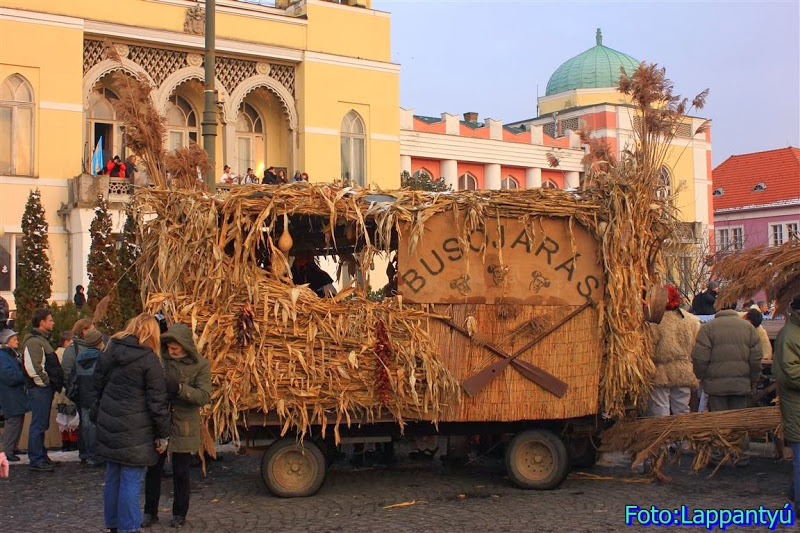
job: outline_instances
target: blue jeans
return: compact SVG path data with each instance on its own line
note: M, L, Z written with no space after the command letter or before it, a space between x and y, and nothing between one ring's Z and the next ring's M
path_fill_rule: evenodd
M96 425L90 419L90 408L81 408L80 412L79 439L84 448L79 453L79 457L93 463L97 461L95 456L96 430Z
M117 528L118 533L134 533L140 531L141 521L141 514L139 506L139 497L142 480L147 467L132 467L113 462L107 460L106 466L104 493L104 511L105 527L111 529Z
M793 463L793 474L792 483L790 487L789 493L794 505L794 509L798 509L798 503L800 503L800 442L786 442L790 445L793 455L792 461Z
M28 389L27 393L29 398L32 415L29 431L28 448L28 456L30 461L30 465L33 466L46 462L47 456L44 443L45 433L49 427L51 408L54 393L51 387L41 387L35 386Z

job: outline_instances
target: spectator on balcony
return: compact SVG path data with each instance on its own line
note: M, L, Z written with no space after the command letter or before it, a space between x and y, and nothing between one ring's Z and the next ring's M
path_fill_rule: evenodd
M297 169L293 177L292 182L298 182L303 181L303 177L301 171Z
M267 185L273 185L278 184L278 177L273 166L269 166L264 172L264 176L261 183Z
M279 185L288 183L285 172L283 169L279 169L277 177L278 177L278 181L277 182Z
M135 178L135 173L139 170L136 166L137 156L135 155L130 155L125 162L125 178L129 180L132 184Z
M307 173L305 172L303 172L302 175L302 180L306 182L310 181L309 180L309 177Z
M110 177L117 178L126 178L126 165L121 160L119 156L117 155L107 163L106 167L107 173Z
M223 169L223 173L220 177L218 181L221 184L233 184L235 179L234 175L231 172L231 168L226 164Z
M241 177L240 183L244 185L247 184L258 184L259 181L252 168L248 168L245 176Z

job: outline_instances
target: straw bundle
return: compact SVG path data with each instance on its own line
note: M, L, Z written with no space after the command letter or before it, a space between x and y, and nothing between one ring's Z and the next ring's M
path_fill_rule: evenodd
M776 299L776 314L784 314L792 298L800 293L800 240L793 239L778 247L760 246L730 255L721 260L715 267L714 272L719 279L727 280L718 297L718 305L731 305L741 298L747 298L763 289L769 299Z
M650 259L644 246L631 255L634 218L629 213L612 219L602 216L604 202L599 189L578 193L549 190L459 192L438 194L401 190L374 197L371 191L305 183L279 186L244 186L213 198L197 191L141 190L134 197L143 218L140 226L143 254L139 265L144 299L150 311L164 310L171 320L193 324L199 347L211 362L215 385L211 413L216 434L235 433L240 412L253 408L278 415L285 431L295 427L303 435L316 423L325 430L327 424L375 419L385 414L401 423L408 418L436 421L464 417L470 412L484 420L497 415L478 406L461 408L456 377L475 365L446 352L453 342L442 342L441 325L432 326L425 307L404 305L400 297L376 304L349 288L333 299L319 299L309 288L292 286L287 255L275 245L284 231L292 231L297 250L304 247L356 255L365 280L375 253L392 251L401 237L419 245L425 238L425 221L436 213L466 213L465 234L490 218L511 217L523 220L529 233L542 232L541 218L554 217L581 224L602 240L608 288L601 314L589 314L574 326L582 329L580 355L573 360L543 359L556 374L571 378L573 402L550 400L516 413L523 418L559 418L598 412L598 376L612 374L600 396L613 410L645 389L645 374L640 365L651 360L641 333L641 303L628 295L641 291L636 281L646 277ZM385 324L391 348L391 366L379 371L376 350L379 323ZM507 411L502 419L513 419L518 408L506 399L510 384L494 394ZM620 211L626 202L621 187L610 187ZM647 208L648 224L664 224L663 218ZM620 239L605 227L625 226ZM385 391L387 378L392 392Z
M211 362L214 388L210 412L216 435L231 434L237 438L236 422L247 408L276 413L283 423L283 432L295 427L302 436L316 423L324 433L331 422L337 439L339 423L365 422L388 415L402 425L406 418L438 420L447 407L458 403L458 384L438 360L423 321L427 315L420 310L402 306L401 300L379 305L347 289L332 299L320 299L307 286L293 287L285 274L276 277L250 260L257 243L264 245L261 227L246 216L230 218L245 207L233 198L224 203L191 192L139 191L137 201L146 213L158 215L140 226L144 254L140 267L147 310L163 310L171 321L190 323L198 337L197 346ZM379 361L375 350L381 323L390 347L390 358ZM278 270L286 260L283 255L272 264ZM379 394L380 386L387 387L389 394ZM275 257L282 253L274 247Z
M697 413L655 418L645 418L633 421L618 422L602 435L601 451L626 451L632 459L631 469L649 458L653 467L653 472L658 475L670 454L669 445L685 443L696 453L691 466L693 471L699 471L707 466L716 452L720 454L716 459L718 463L712 475L721 465L734 462L741 456L741 445L745 436L752 435L780 434L781 417L779 407L773 406L728 411Z

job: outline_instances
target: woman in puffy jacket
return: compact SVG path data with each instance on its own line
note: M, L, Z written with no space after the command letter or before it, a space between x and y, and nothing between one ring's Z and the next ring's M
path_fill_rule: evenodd
M158 323L151 315L143 314L130 320L124 330L114 335L97 363L94 378L98 398L94 412L96 426L96 457L106 461L104 496L105 527L120 533L131 533L140 531L141 515L139 507L140 486L147 467L158 463L159 455L166 450L170 433L170 419L164 370L157 353L160 348L160 332Z
M19 347L18 333L10 329L0 330L0 402L5 418L5 428L3 432L0 452L5 452L8 461L13 462L20 461L19 457L15 454L23 427L25 413L30 411L29 402L25 389L26 379L23 369L20 355L17 351Z

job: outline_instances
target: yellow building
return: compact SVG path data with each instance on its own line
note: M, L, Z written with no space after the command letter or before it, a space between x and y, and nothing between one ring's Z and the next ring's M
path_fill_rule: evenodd
M0 209L0 293L13 304L16 250L24 204L30 189L40 188L50 227L50 251L54 280L52 300L68 300L76 284L87 285L86 260L90 243L88 228L93 215L91 203L97 192L107 192L112 203L115 227L120 228L129 184L121 179L89 176L93 149L101 142L105 161L114 156L129 157L123 128L112 105L116 96L108 75L116 71L142 78L153 87L152 101L167 120L166 147L172 148L200 140L203 94L204 3L191 0L69 0L1 0L0 5ZM217 0L216 25L218 116L215 175L219 176L227 163L235 174L244 174L249 166L260 176L266 166L307 172L313 182L345 178L361 184L395 187L400 170L399 131L399 66L390 62L390 14L372 10L370 1L275 0L273 7L243 0ZM122 62L106 58L106 46L114 46ZM145 172L138 172L133 181L141 183Z

